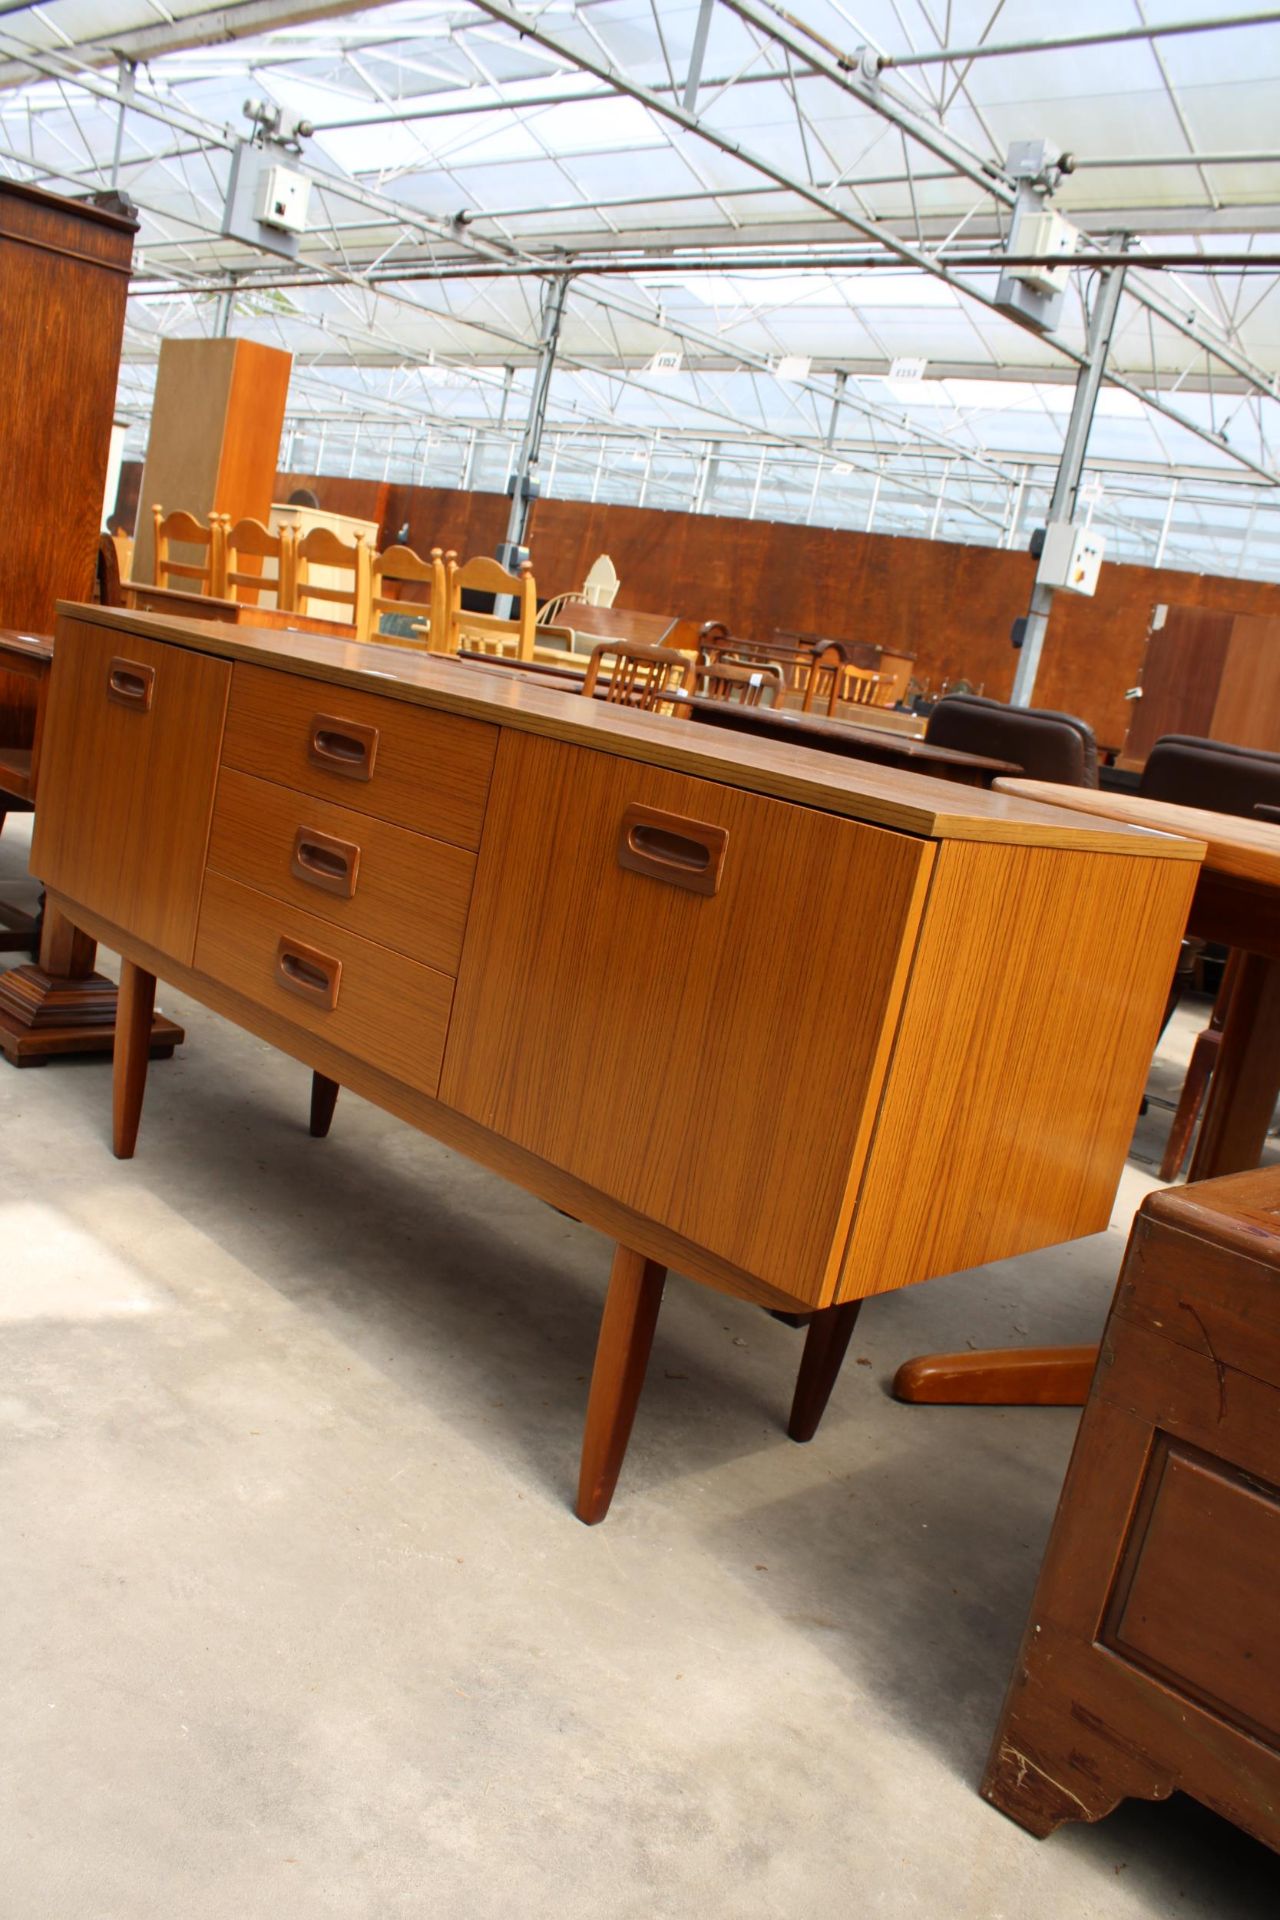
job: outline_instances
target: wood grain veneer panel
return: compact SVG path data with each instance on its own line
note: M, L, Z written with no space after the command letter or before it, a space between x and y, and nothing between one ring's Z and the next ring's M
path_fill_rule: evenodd
M1124 743L1125 761L1143 764L1157 740L1170 732L1209 737L1233 623L1232 614L1186 606L1170 606L1163 625L1149 634L1141 669L1142 698L1132 703L1130 722Z
M286 905L211 871L204 885L195 962L197 970L418 1090L433 1096L437 1089L453 991L453 979L308 913ZM341 968L333 1006L327 1009L281 985L276 961L282 939Z
M226 661L64 620L59 625L48 696L31 867L39 879L133 930L139 938L185 962L191 958L230 674ZM109 697L108 679L118 658L151 680L149 707L123 705Z
M241 665L234 672L223 756L224 764L412 830L474 849L479 842L497 737L495 727L348 688L333 689L297 676ZM316 716L377 731L377 745L371 778L361 781L315 765L308 751Z
M1195 865L1046 850L949 845L939 848L917 955L836 1297L858 1298L1104 1229L1139 1105L1197 875Z
M361 1096L617 1242L737 1298L794 1311L806 1303L713 1256L704 1249L591 1188L564 1171L514 1146L456 1111L285 1016L148 946L123 928L62 897L50 895L53 905L67 914L73 911L84 934L126 957L284 1053L338 1082L342 1089Z
M610 757L504 731L497 760L440 1097L500 1135L793 1295L818 1302L827 1286L832 1249L841 1247L850 1193L910 955L932 851L928 843ZM623 814L634 803L728 833L718 892L708 896L623 868L617 854Z
M1233 618L1209 732L1214 739L1273 752L1280 749L1280 619L1241 614Z
M109 452L134 226L76 203L4 180L0 185L0 404L5 482L0 488L0 626L51 634L58 598L86 598L91 591ZM0 746L31 748L35 721L35 683L0 669Z
M209 868L450 975L457 973L475 864L475 855L457 847L224 767L219 779L208 858ZM299 829L328 837L353 851L345 856L354 870L354 891L348 896L321 889L296 875L292 862Z

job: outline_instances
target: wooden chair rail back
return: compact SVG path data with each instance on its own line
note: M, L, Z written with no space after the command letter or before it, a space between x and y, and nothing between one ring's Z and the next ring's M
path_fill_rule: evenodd
M606 701L652 711L688 713L688 707L679 696L693 691L694 665L685 655L672 649L636 643L605 641L593 648L580 692L591 699L599 688ZM602 675L607 662L607 679Z
M476 556L460 565L452 551L443 557L448 594L447 652L457 653L464 631L469 642L488 650L514 653L520 660L532 660L537 620L536 588L531 562L523 561L515 574L487 556ZM495 613L464 612L460 601L463 589L515 600L516 615L513 621Z
M371 557L369 546L363 534L357 533L353 542L345 542L329 528L316 527L301 537L297 544L295 610L301 613L310 611L309 602L318 601L350 609L349 617L360 638L367 639L370 633ZM350 581L332 585L311 581L309 574L311 566L350 575Z
M448 590L445 555L439 547L433 548L426 559L408 546L396 545L372 556L370 571L370 636L378 638L381 619L384 614L406 616L420 623L424 630L418 638L429 651L446 652L448 644ZM425 586L430 590L425 598L403 598L384 590L389 584Z
M239 601L250 600L256 605L258 594L274 592L277 610L294 612L296 594L297 530L286 524L277 534L255 518L246 517L232 525L229 516L220 516L224 523L224 567L223 582L226 595ZM274 575L239 565L242 557L251 560L276 562Z
M153 507L154 537L154 585L161 587L179 586L220 598L225 597L226 529L223 515L211 515L207 524L185 510L175 509L167 513L159 503ZM174 559L170 550L173 543L202 551L205 557L194 561Z

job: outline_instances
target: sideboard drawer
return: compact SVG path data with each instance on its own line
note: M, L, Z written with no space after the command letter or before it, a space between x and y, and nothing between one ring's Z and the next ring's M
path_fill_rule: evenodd
M437 1090L454 984L446 975L211 871L206 877L195 956L195 969L411 1086L433 1096Z
M315 795L352 810L471 849L479 843L498 731L494 726L342 686L239 663L233 671L222 764Z
M64 617L60 622L49 692L31 868L41 881L184 964L191 962L230 674L226 661L135 635Z
M209 851L210 868L447 974L456 975L476 857L461 848L225 767L219 779Z

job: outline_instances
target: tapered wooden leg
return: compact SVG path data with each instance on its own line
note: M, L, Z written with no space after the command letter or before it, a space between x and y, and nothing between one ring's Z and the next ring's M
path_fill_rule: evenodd
M119 1159L132 1158L135 1149L148 1064L156 977L124 959L121 965L116 1018L113 1063L113 1152Z
M1193 1182L1259 1166L1280 1088L1280 961L1249 953L1241 955L1233 974L1221 1045L1209 1088L1203 1123L1192 1157L1189 1178Z
M310 1134L316 1138L325 1138L329 1131L339 1091L339 1083L317 1072L313 1072L311 1088L310 1117Z
M914 1404L1084 1406L1099 1352L1096 1346L979 1350L922 1355L901 1364L894 1378L893 1392L896 1399Z
M626 1450L650 1353L666 1277L666 1268L623 1246L616 1247L601 1324L589 1394L576 1509L577 1517L589 1526L600 1522L608 1511Z
M814 1314L809 1324L793 1397L788 1427L789 1438L802 1443L810 1441L816 1432L842 1364L862 1303L855 1301L823 1309Z

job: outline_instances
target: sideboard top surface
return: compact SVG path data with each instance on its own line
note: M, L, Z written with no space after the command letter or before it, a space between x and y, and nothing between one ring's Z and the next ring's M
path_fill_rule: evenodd
M59 616L175 644L187 649L383 695L468 718L538 734L928 838L1010 843L1200 861L1204 843L1113 823L1025 799L957 786L928 776L820 752L816 749L710 728L601 702L535 683L533 677L393 646L61 601Z

